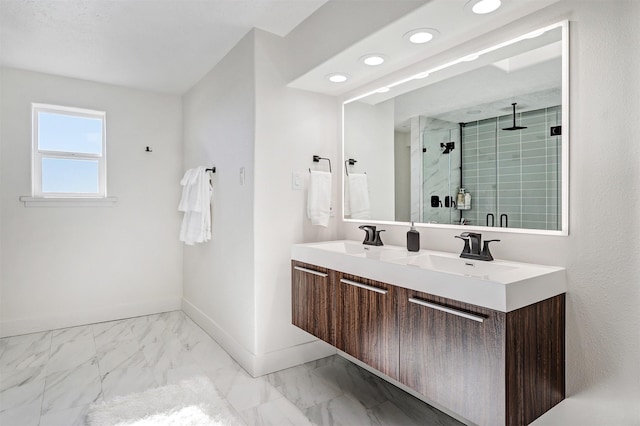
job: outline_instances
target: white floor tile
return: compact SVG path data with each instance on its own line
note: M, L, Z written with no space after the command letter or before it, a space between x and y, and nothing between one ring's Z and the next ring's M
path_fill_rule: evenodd
M0 411L2 411L23 406L30 406L34 404L41 404L45 386L45 378L44 371L41 367L40 369L34 369L22 370L6 374L2 374L0 397Z
M30 405L21 406L16 408L0 411L0 425L7 426L39 426L40 416L41 400L32 402Z
M105 345L111 344L116 341L126 341L135 339L132 329L135 320L126 319L122 320L100 323L92 325L92 327L96 348L99 349Z
M338 356L329 357L258 378L252 378L212 339L184 313L177 311L154 315L0 339L0 425L61 425L83 425L88 406L92 402L143 391L205 374L210 378L222 398L220 402L238 415L238 422L248 425L415 425L459 425L456 421Z
M109 372L117 369L134 368L132 367L141 368L149 367L144 355L142 348L138 342L134 340L124 341L115 341L104 343L97 350L98 365L103 376Z
M21 343L23 344L9 345L7 346L0 356L0 372L3 373L21 369L27 369L43 366L48 362L50 351L50 346L44 347L45 345L29 343Z
M48 373L73 369L82 366L93 365L97 364L96 350L93 338L89 339L84 339L66 342L52 347L50 356L46 366Z
M379 424L375 416L369 414L366 408L358 402L346 395L341 395L337 397L311 407L305 411L306 416L314 425L333 426L373 425Z
M244 370L240 370L236 375L225 397L233 407L239 412L255 407L276 399L282 398L282 394L263 377L254 378L247 374Z
M72 327L63 329L54 330L52 334L52 347L65 343L80 340L94 339L92 327L91 325L87 325L83 326Z
M262 426L308 426L312 425L308 418L291 402L285 398L280 398L262 405L243 411L240 413L247 425Z
M66 409L86 405L101 399L102 391L100 376L97 365L91 365L70 370L53 373L47 376L42 409L42 414L45 414Z
M51 341L52 331L46 331L44 332L34 333L22 335L14 336L7 338L7 346L22 345L29 345L33 351L41 351L45 349L50 349Z
M143 368L133 367L113 370L103 376L102 380L103 398L106 400L115 397L143 391L150 388L154 388L158 386L153 369L149 368Z
M340 389L329 384L310 370L303 366L299 366L271 374L268 377L269 382L274 386L289 400L301 409L305 409L317 404L327 401L334 398L342 393Z
M63 410L48 413L42 416L40 422L39 426L85 426L85 418L88 411L89 405L82 405L84 406L75 407Z

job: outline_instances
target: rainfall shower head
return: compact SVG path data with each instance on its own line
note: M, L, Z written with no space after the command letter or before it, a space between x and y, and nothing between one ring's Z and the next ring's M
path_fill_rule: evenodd
M517 126L516 123L516 107L517 103L512 103L513 111L513 126L511 127L504 128L501 130L510 131L526 129L528 127L524 126Z

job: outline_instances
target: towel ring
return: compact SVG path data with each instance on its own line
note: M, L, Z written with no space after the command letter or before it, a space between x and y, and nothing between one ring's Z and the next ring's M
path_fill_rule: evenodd
M329 158L324 158L317 155L313 155L313 162L318 162L321 160L327 160L329 164L329 172L332 173L331 162ZM311 171L309 167L309 169L309 174Z
M346 176L349 176L348 169L348 165L351 166L356 165L354 164L358 161L356 160L351 158L345 161L345 170Z

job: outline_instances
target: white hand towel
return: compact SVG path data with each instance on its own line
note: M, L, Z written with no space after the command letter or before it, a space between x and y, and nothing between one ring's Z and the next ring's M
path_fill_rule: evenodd
M183 189L181 200L178 209L184 213L179 240L184 242L188 245L206 242L211 239L211 207L212 189L210 184L209 177L204 167L197 167L186 172L181 182Z
M347 180L348 194L348 199L349 211L351 219L370 219L370 206L368 186L367 175L363 173L350 173Z
M307 211L308 218L311 220L312 225L317 225L327 227L329 223L331 203L331 173L322 171L311 171L310 174L308 194Z

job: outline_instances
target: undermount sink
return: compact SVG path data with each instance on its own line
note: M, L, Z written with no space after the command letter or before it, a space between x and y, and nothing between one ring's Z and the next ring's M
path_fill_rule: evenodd
M508 272L516 272L517 266L499 261L493 261L489 262L464 259L456 255L421 254L403 258L390 260L390 262L419 267L419 268L463 276L479 278L485 280L498 280Z
M483 261L460 258L459 254L427 250L416 252L409 252L403 247L389 245L379 246L369 246L356 241L341 240L336 241L302 244L292 246L291 259L382 282L389 283L418 291L441 296L505 312L520 308L566 292L566 277L565 268L501 260Z

